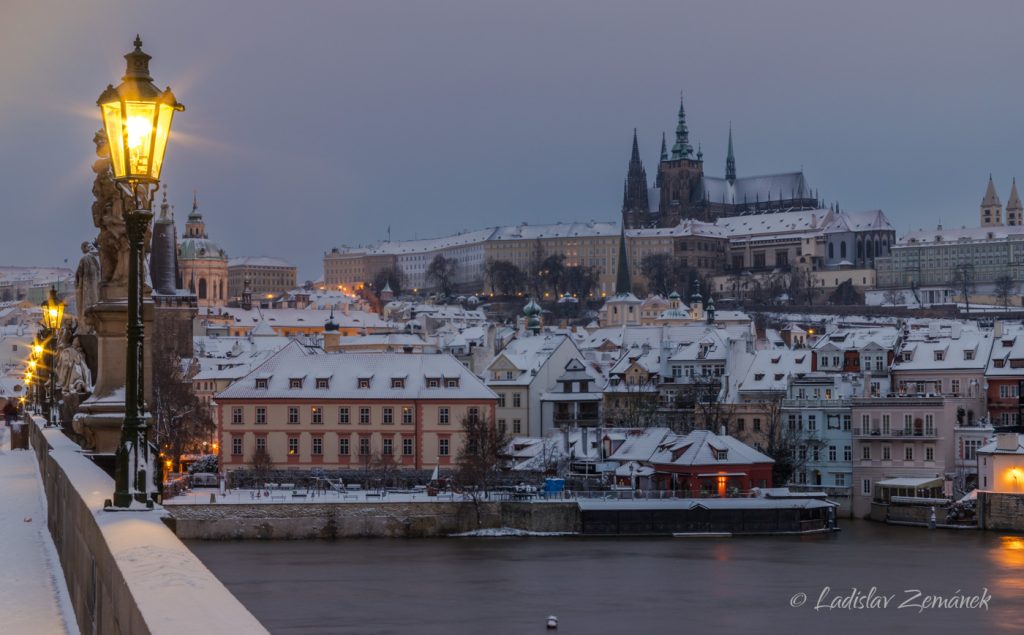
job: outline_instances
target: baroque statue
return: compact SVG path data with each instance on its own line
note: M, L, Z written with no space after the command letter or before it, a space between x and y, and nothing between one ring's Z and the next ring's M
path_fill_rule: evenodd
M94 244L89 242L83 242L81 248L83 255L80 260L75 275L76 299L76 308L83 333L89 334L95 332L95 326L86 315L86 310L100 300L99 291L101 268L98 252Z
M92 169L96 175L93 186L93 193L95 200L92 206L93 223L100 231L96 241L100 266L100 276L103 285L127 287L128 283L129 259L130 248L125 224L124 211L126 199L130 205L132 196L124 194L114 180L111 165L109 151L104 133L100 130L94 137L98 159L93 163ZM147 252L149 248L151 229L147 227L143 245Z

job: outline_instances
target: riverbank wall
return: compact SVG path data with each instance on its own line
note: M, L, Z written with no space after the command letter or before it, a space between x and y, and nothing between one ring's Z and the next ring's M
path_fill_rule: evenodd
M1024 532L1024 495L1020 494L985 492L979 490L977 500L977 515L980 527L984 529Z
M167 507L171 513L167 523L179 538L185 540L283 539L288 540L364 537L398 537L413 538L445 536L485 528L507 527L530 532L555 532L578 533L580 529L580 514L576 503L481 502L478 506L471 502L372 502L368 503L330 503L175 505Z
M38 418L29 424L31 446L37 457L46 502L47 523L64 575L79 632L118 635L177 634L201 628L210 633L268 633L265 628L161 521L164 511L104 511L104 500L113 496L114 480L81 453L81 449L56 428L44 428Z

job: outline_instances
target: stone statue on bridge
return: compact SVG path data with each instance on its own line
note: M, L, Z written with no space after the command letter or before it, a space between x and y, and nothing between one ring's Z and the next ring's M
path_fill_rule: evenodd
M93 306L100 300L99 289L101 279L99 254L94 244L90 242L83 242L81 248L83 255L80 260L75 275L76 297L76 308L81 332L87 334L95 332L95 327L86 312L89 307Z

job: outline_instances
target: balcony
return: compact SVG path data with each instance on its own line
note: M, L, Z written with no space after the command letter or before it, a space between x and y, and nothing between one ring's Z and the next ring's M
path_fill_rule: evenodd
M936 430L932 429L919 429L915 430L897 429L888 431L884 431L878 428L853 428L853 436L863 438L885 439L898 438L907 438L934 439L938 436Z
M600 420L598 413L588 414L582 413L578 415L568 414L563 415L559 414L554 415L553 419L554 425L559 426L565 425L574 426L597 426Z
M850 408L852 405L852 399L846 399L783 399L782 404L782 408L828 409L837 408Z

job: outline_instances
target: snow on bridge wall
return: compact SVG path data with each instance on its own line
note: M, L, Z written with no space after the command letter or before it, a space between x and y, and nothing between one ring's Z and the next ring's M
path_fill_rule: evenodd
M268 632L160 520L165 511L105 512L102 508L104 500L112 497L115 482L80 452L80 448L54 428L41 428L38 420L30 428L32 446L37 456L47 501L48 525L62 566L79 628L83 633L124 634L138 635L155 634L181 635L200 627L206 632L259 634Z

